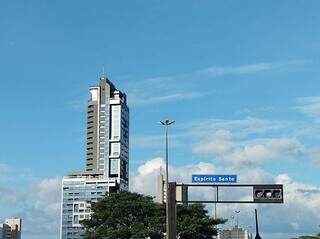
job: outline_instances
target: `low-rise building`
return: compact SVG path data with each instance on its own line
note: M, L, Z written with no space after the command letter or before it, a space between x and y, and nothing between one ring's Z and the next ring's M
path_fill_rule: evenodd
M252 235L249 231L239 227L239 226L235 225L231 230L220 230L219 233L218 238L221 239L252 239Z
M109 192L114 192L119 191L119 186L117 183L116 179L107 178L102 174L95 174L83 172L77 173L71 173L66 177L63 178L62 187L61 221L60 236L61 239L80 239L84 233L84 229L82 225L81 226L81 221L85 219L90 219L91 213L91 203L96 202L101 198L105 196Z
M22 219L18 218L14 218L16 219L7 219L6 218L5 223L0 224L0 239L21 239L21 233Z

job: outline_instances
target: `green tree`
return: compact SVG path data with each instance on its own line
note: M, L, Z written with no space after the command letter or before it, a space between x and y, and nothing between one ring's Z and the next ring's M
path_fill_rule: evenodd
M212 238L212 236L217 235L216 224L220 224L226 221L221 219L216 220L209 217L207 213L208 213L204 208L204 204L192 204L188 206L180 205L177 206L177 237L180 239L203 239Z
M93 213L90 220L81 221L86 228L85 239L99 239L103 238L112 239L138 239L150 237L152 239L161 239L163 229L161 224L164 219L161 216L162 206L154 204L152 197L144 196L136 193L124 192L112 193L106 196L97 202L92 204L92 209Z
M84 239L139 239L143 238L160 239L164 239L165 225L165 204L154 203L152 197L130 192L121 192L119 193L112 193L107 196L92 204L92 212L91 219L82 221L86 231ZM214 220L209 217L203 205L199 204L194 204L189 206L177 205L177 231L179 239L199 239L212 238L216 233L215 225L225 222L222 220Z

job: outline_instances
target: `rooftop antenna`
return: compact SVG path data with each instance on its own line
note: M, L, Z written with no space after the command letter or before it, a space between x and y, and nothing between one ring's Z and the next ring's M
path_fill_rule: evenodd
M105 67L103 65L102 70L102 78L105 78Z

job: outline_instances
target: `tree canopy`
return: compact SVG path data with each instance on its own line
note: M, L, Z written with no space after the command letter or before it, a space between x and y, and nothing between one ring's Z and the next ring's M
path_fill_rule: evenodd
M116 239L120 238L125 239L140 239L145 238L156 239L160 239L164 238L165 228L165 205L153 202L153 198L149 196L144 196L140 194L127 192L122 192L118 193L111 193L92 205L92 212L91 219L82 221L86 231L83 239ZM214 220L207 215L207 212L202 204L193 204L188 206L180 205L177 206L177 233L179 239L201 239L210 238L216 234L215 225L225 222L222 220Z

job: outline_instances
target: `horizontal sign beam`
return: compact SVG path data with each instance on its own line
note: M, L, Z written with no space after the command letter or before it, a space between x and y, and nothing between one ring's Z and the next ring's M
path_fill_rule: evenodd
M270 202L266 201L262 202L250 201L246 201L228 200L215 201L209 200L211 201L194 200L188 200L187 204L188 203L199 203L204 204L209 203L209 204L213 203L222 204L232 204L236 203L245 204L261 204L259 203L268 204L279 204L283 202ZM184 203L186 202L180 201L175 201L178 203Z
M281 184L199 184L193 183L185 184L181 183L183 184L175 184L178 186L196 187L246 187L263 186L268 186L283 185Z
M182 186L187 188L187 192L189 187L203 187L201 188L207 187L216 188L216 196L215 200L191 200L185 199L187 200L175 201L178 203L188 204L189 203L228 203L256 203L273 204L277 204L284 203L283 190L283 184L178 184L175 186ZM252 188L252 200L219 200L219 188L246 188Z

